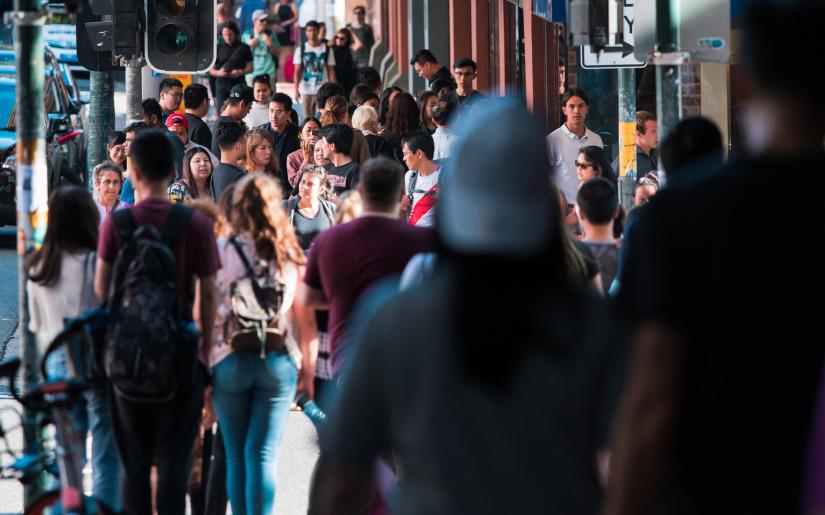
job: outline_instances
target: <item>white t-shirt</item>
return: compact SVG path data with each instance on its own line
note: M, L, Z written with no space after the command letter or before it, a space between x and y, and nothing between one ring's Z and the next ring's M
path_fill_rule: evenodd
M413 194L412 211L415 215L416 208L420 201L426 198L428 203L432 204L428 210L415 221L414 225L421 227L433 227L435 224L435 212L438 195L430 193L434 186L438 184L440 173L440 169L427 176L418 175L416 182L413 186L412 196ZM413 170L406 172L404 182L405 194L409 194L410 179L413 173Z
M302 65L302 78L300 84L300 93L303 95L315 95L322 84L328 80L327 71L327 66L335 66L334 51L324 43L322 43L316 47L310 46L308 42L303 45L303 53L300 47L294 50L293 65Z
M64 319L77 316L100 303L94 291L94 277L96 256L94 252L64 253L61 264L60 277L54 285L48 287L27 281L28 303L30 314L29 331L42 335L47 341L51 341L64 329Z
M269 123L268 103L260 103L255 100L248 115L243 120L247 127L251 129Z
M553 175L557 185L564 195L568 204L574 204L578 193L579 181L575 165L581 147L590 146L604 147L599 135L587 128L584 136L580 138L570 131L565 124L547 135L548 156L550 164L553 169Z

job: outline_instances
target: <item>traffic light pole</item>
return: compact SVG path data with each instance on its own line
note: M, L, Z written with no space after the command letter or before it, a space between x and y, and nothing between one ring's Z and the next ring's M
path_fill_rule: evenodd
M142 90L142 67L145 66L145 59L141 57L134 57L125 61L125 87L126 91L127 123L137 122L142 120L141 112Z
M684 56L678 53L679 46L678 31L679 21L675 5L675 0L656 0L656 27L657 39L656 52L654 56L656 63L656 91L658 134L661 142L675 126L681 117L681 64L684 60ZM666 185L665 171L659 169L660 185Z
M43 240L46 228L48 204L46 150L44 119L43 82L45 71L42 33L45 16L38 0L14 0L14 10L6 20L15 25L15 47L17 123L16 132L17 137L16 152L17 165L16 174L17 231L20 352L24 364L23 377L23 387L28 388L39 382L38 364L39 354L37 343L28 329L30 317L26 289L28 274L27 262L30 255ZM38 453L38 415L27 409L24 416L24 442L27 452ZM27 486L24 493L25 501L30 500L42 490L42 484L36 481Z
M114 129L114 88L113 73L108 71L90 71L90 105L87 154L87 185L91 191L92 187L92 171L96 165L108 159L107 144L108 137Z
M619 68L618 73L619 149L619 186L620 202L626 211L633 207L633 189L635 185L635 179L637 166L636 161L635 124L636 100L635 69L625 68Z

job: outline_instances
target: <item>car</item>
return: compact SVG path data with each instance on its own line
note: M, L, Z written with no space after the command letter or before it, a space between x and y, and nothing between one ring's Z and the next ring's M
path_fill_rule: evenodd
M44 91L44 106L45 116L43 122L46 134L46 143L49 192L64 182L84 184L86 154L84 129L85 107L77 98L78 90L75 84L71 85L74 93L70 92L66 82L71 76L69 69L64 67L48 49L44 54L45 64ZM15 81L14 55L9 55L7 50L0 50L0 225L14 225L16 221L16 128Z

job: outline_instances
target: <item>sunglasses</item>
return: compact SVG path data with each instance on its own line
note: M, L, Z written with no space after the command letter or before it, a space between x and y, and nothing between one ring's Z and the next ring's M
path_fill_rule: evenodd
M575 164L576 168L579 169L586 169L593 166L591 163L584 163L576 161Z

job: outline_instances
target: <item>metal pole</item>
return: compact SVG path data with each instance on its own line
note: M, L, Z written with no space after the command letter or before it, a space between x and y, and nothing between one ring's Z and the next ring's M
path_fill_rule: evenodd
M619 167L617 171L620 175L619 186L619 201L627 211L633 206L633 188L636 182L637 166L636 162L635 127L636 98L635 69L619 68L618 73L619 148Z
M140 121L142 120L141 114L142 88L142 74L141 69L145 64L144 58L131 58L125 62L125 81L127 112L127 124Z
M114 84L112 72L91 71L90 76L90 105L87 156L87 185L92 188L93 183L91 174L97 164L108 159L107 144L108 137L114 129Z
M678 28L679 24L678 13L678 0L657 0L656 22L657 32L657 52L672 55L673 59L664 59L662 63L656 65L657 117L658 129L660 141L675 127L681 117L681 60L676 58L679 47L679 41ZM661 187L666 184L665 171L659 170Z
M23 378L23 389L28 389L40 380L38 371L39 351L36 341L28 329L30 315L26 290L28 271L26 264L30 255L43 240L46 228L48 204L48 172L46 163L43 90L44 68L44 48L41 29L46 18L38 0L15 0L15 11L11 13L9 21L15 25L15 48L17 120L16 134L17 182L16 188L17 218L17 248L18 252L20 353L24 363ZM24 441L27 452L38 453L38 414L25 409L24 424ZM36 480L25 489L23 498L27 501L42 491L42 484Z

